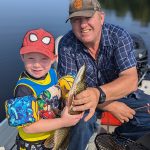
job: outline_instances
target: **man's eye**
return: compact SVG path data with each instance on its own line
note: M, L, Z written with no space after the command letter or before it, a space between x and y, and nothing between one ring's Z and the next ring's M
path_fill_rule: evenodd
M72 18L71 20L72 22L76 22L80 21L80 18Z
M91 19L91 17L86 17L87 20Z
M75 21L80 21L82 19L80 18L76 18Z
M77 20L80 20L82 18L79 17L77 17L73 19Z

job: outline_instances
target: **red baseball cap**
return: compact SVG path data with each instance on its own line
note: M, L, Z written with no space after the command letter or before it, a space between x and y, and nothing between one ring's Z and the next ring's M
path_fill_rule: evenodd
M47 56L51 59L53 60L56 56L57 57L54 53L54 47L55 43L54 38L52 34L40 28L41 29L32 30L27 32L25 36L23 41L23 45L21 49L20 50L20 55L25 54L33 52L37 52L43 54Z

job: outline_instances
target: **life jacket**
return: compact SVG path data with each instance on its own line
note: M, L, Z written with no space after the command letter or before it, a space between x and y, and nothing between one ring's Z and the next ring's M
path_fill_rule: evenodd
M50 70L45 79L43 80L36 80L29 77L30 76L24 77L20 77L16 85L15 89L16 89L18 85L24 85L28 87L33 91L34 95L35 96L39 95L39 94L47 89L52 86L56 84L57 84L58 79L57 78L56 73L54 69L50 69ZM22 128L23 127L19 127L18 129L19 135L23 140L32 142L35 141L43 140L51 136L53 136L54 132L53 131L41 133L29 134L25 133Z
M48 74L44 80L37 80L30 78L27 74L27 77L20 77L16 85L15 89L18 87L16 86L23 85L24 85L28 87L33 91L35 97L36 96L37 98L37 94L38 95L50 87L56 84L58 81L55 70L54 69L50 69L49 73Z

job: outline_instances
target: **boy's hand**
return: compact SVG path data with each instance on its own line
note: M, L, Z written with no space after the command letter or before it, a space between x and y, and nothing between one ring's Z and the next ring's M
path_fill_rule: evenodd
M66 127L73 126L77 124L83 116L83 113L75 115L70 115L68 112L68 106L65 106L65 107L62 112L61 117L63 120L65 128Z

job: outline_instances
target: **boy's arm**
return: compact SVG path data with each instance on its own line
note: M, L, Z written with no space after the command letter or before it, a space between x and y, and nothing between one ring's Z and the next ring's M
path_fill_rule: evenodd
M14 96L15 98L18 97L23 97L29 95L33 95L33 91L28 87L24 85L18 85L14 92Z
M68 112L68 107L66 106L63 111L61 117L62 118L46 119L40 119L39 121L35 122L28 126L24 127L23 128L24 132L32 134L30 133L37 133L46 132L58 129L63 127L67 127L72 126L78 123L81 118L82 118L83 114L74 115L70 115Z
M53 119L41 119L27 126L23 127L24 132L29 133L29 134L32 133L39 133L46 132L50 131L55 130L57 129L65 126L63 121L62 118L57 118Z

